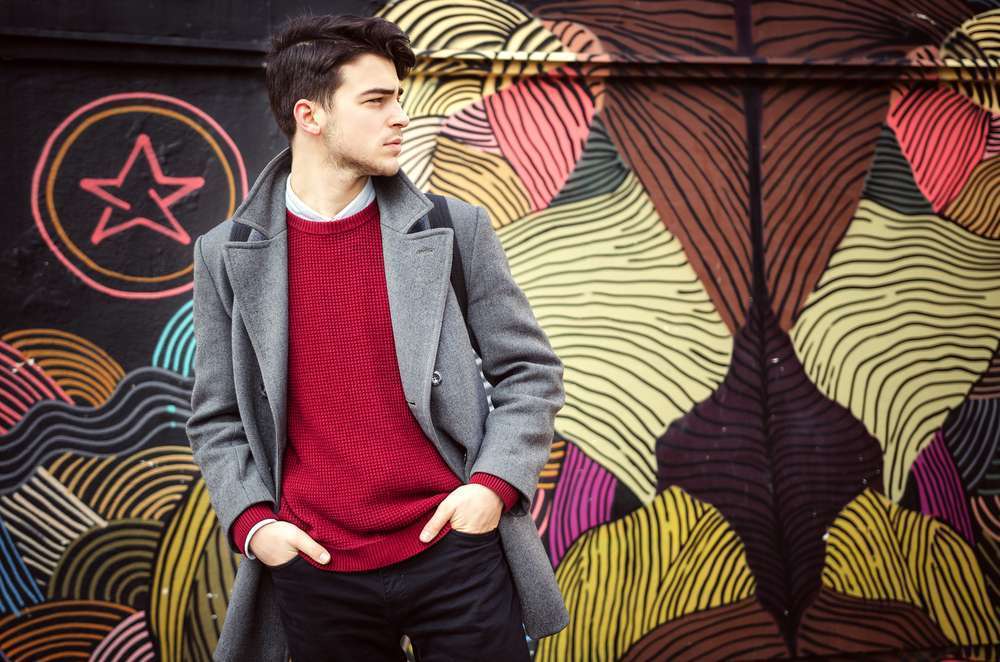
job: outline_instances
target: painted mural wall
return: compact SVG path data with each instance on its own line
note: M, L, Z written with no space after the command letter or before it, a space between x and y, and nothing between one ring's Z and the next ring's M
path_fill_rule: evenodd
M404 169L422 188L487 206L516 276L564 364L567 399L532 511L572 615L567 630L532 644L536 661L761 658L870 653L992 660L1000 638L1000 7L986 1L832 2L665 0L620 3L403 0L375 9L405 29L423 57L405 85ZM9 659L210 659L239 559L228 551L186 443L192 354L191 239L229 215L269 156L282 146L269 117L259 71L233 76L143 71L146 78L83 67L63 74L62 94L17 137L19 154L0 269L5 277L0 334L0 650ZM13 90L40 99L37 81L17 78Z

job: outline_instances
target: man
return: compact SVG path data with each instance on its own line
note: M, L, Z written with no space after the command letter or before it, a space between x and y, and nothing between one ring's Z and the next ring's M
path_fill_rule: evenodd
M378 18L321 16L295 19L274 37L267 58L267 85L272 111L291 144L267 165L234 215L198 239L194 248L196 358L188 436L222 527L234 551L243 552L216 654L219 660L349 660L402 660L401 635L409 635L417 660L528 660L524 631L538 639L566 626L569 618L529 511L539 472L549 456L554 417L564 400L561 365L514 280L485 209L447 198L453 228L418 226L433 206L398 167L402 133L409 121L400 104L402 79L416 62L406 37L395 25ZM459 247L467 296L465 316L450 283L453 243ZM491 411L472 347L478 342L484 376L493 384Z

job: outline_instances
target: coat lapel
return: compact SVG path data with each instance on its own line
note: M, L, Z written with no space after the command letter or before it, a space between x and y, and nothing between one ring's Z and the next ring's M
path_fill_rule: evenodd
M233 292L259 364L264 388L274 422L276 455L272 460L276 475L280 476L281 460L285 443L287 402L288 312L287 233L283 232L273 238L260 241L230 242L225 245L225 261Z
M434 444L440 444L430 418L430 389L450 281L453 240L453 229L441 228L408 233L413 224L426 215L433 205L400 170L396 176L373 177L381 221L382 249L394 343L404 394L420 426ZM225 261L231 284L259 364L274 423L276 438L275 477L278 484L286 438L288 329L288 263L284 197L285 181L290 171L291 155L287 148L269 162L234 215L234 220L256 230L250 241L226 243Z
M382 225L383 252L390 312L397 360L404 394L417 420L428 437L437 442L431 421L429 408L431 381L450 280L453 230L445 228L427 230L411 234L400 234L386 225Z

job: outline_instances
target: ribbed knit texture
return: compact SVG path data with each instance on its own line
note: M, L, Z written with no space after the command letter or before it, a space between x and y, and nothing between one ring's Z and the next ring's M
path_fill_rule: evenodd
M399 375L387 295L377 201L358 213L332 222L307 221L287 211L289 280L288 439L283 459L282 502L276 515L266 503L249 507L232 526L233 541L242 549L251 526L267 516L294 523L325 547L332 556L330 563L321 566L303 554L307 561L322 569L350 572L376 569L410 557L438 541L451 528L447 523L433 540L425 544L417 538L441 501L462 484L424 434L406 403ZM517 490L498 477L478 472L469 479L495 490L508 510L518 501Z

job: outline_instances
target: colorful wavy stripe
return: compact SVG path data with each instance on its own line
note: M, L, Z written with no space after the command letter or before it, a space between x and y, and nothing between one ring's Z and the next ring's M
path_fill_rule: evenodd
M0 339L21 352L24 356L34 360L37 365L62 388L65 393L77 403L97 407L105 403L126 372L105 350L83 337L57 329L24 329L4 334Z
M943 212L944 216L978 235L992 239L1000 239L1000 202L995 192L1000 184L1000 157L994 157L976 165L960 193Z
M100 644L122 621L135 613L130 607L105 602L85 600L54 600L28 607L16 615L0 617L0 651L12 662L24 660L41 661L79 659L87 659Z
M193 315L193 300L184 304L171 318L161 333L154 350L151 365L178 373L186 377L193 377L193 365L195 346Z
M558 480L566 454L567 441L556 432L549 453L549 457L539 474L539 480L535 495L531 504L531 515L542 540L546 542L548 537L547 532L553 504L553 491Z
M458 3L448 0L405 0L390 3L380 11L379 15L396 24L409 36L412 49L417 50L502 51L511 35L523 24L533 20L531 16L522 12L518 7L498 0L468 0Z
M494 133L483 101L478 101L449 117L441 124L440 135L478 150L499 155L501 154L500 146Z
M161 522L131 519L114 521L86 532L77 538L66 548L60 561L48 583L46 593L50 599L78 599L104 601L128 606L142 612L149 608L152 567L161 538L163 526Z
M913 464L912 472L916 480L921 509L925 515L936 517L950 525L971 544L974 544L974 536L962 483L957 470L940 431L939 431L932 442L922 451Z
M995 399L1000 398L1000 350L993 357L986 371L982 373L979 379L973 386L968 395L969 400Z
M585 532L608 521L611 516L612 506L617 480L599 464L586 456L575 444L567 444L559 481L555 488L548 529L548 548L553 567L556 567L573 542Z
M582 201L594 197L612 193L619 188L628 175L628 171L611 142L604 124L599 117L595 116L590 127L590 132L581 155L567 181L551 203L552 206Z
M37 582L43 586L47 584L69 545L89 529L106 526L108 522L72 493L43 467L38 467L32 477L13 492L0 496L0 511L23 559Z
M439 116L427 116L419 117L413 116L403 131L403 148L399 158L402 169L420 190L427 190L433 170L433 159L437 148L440 131L440 126L444 118ZM407 114L414 115L413 111L407 110Z
M34 359L25 356L14 347L0 340L0 436L7 434L28 412L37 403L51 400L69 403L73 401L54 380L44 372Z
M441 136L437 141L432 164L432 172L428 181L429 191L462 199L470 203L483 206L489 210L491 222L495 228L504 227L531 212L531 202L523 182L507 160L501 156L479 150Z
M200 468L194 463L189 445L162 444L125 455L91 457L67 453L56 458L48 467L53 477L77 498L107 519L141 519L166 521L188 491L190 483L200 477Z
M746 184L749 157L743 91L734 86L710 85L681 81L668 85L641 79L613 79L607 82L603 119L609 135L624 162L637 177L663 223L680 242L695 273L731 332L741 327L752 282L752 262L749 191Z
M185 617L182 660L210 659L216 647L226 618L230 590L241 558L232 552L225 538L225 534L219 527L215 527L202 554L198 558Z
M183 648L187 622L185 617L193 588L193 581L198 569L198 561L219 525L203 479L190 483L190 489L183 503L175 512L169 522L158 547L153 566L153 576L151 584L150 624L157 641L160 660L179 660Z
M981 535L994 541L1000 542L1000 495L974 497L970 498L970 510L979 527Z
M1000 113L1000 96L997 89L998 72L1000 72L996 35L1000 21L1000 11L992 10L979 13L965 21L942 42L939 55L946 65L952 67L951 72L957 71L957 77L949 77L951 86L955 91L964 95L978 105L995 113Z
M131 662L154 662L156 658L155 646L151 640L146 621L146 613L140 611L132 614L124 619L107 634L91 654L89 659L93 662L117 662L124 660Z
M148 367L135 370L126 376L108 401L99 409L74 406L65 402L43 401L31 409L11 432L3 438L4 453L0 460L0 494L15 490L29 477L34 469L56 455L69 451L99 455L132 452L158 441L187 441L184 426L190 414L190 398L191 380L170 371Z

